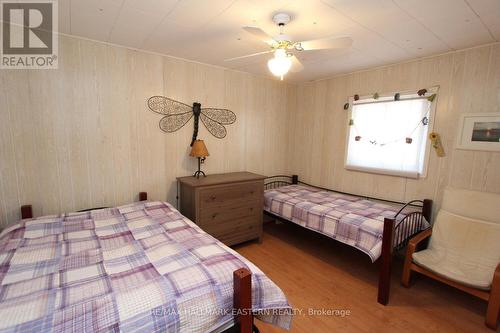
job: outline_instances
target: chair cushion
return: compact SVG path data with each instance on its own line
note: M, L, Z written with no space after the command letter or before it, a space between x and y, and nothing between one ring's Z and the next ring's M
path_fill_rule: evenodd
M471 287L486 290L490 289L495 269L500 261L500 224L470 218L453 214L441 208L436 219L428 249L414 253L413 258L415 263L439 275Z
M473 219L477 219L491 222L500 223L500 194L476 191L446 187L441 208L451 213L466 217Z

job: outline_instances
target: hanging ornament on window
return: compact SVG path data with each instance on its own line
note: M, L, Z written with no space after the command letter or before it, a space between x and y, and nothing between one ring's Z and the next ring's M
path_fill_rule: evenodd
M364 142L368 142L373 145L382 147L386 145L402 143L411 144L414 142L412 137L415 132L420 126L424 126L428 125L429 120L427 116L424 116L415 126L412 131L405 136L388 140L383 142L378 142L376 138L372 138L360 135L359 131L354 124L354 120L352 119L349 120L349 126L353 126L354 133L357 135L353 138L358 142L364 137Z
M427 89L422 89L418 90L417 94L419 95L417 96L423 96L427 93Z
M373 137L364 135L366 133L361 133L358 129L355 124L354 119L349 119L349 126L351 126L355 134L354 140L360 144L365 144L369 143L374 146L381 147L388 145L397 144L413 144L413 137L415 133L421 126L426 126L429 124L429 120L428 116L430 113L431 106L429 103L427 106L427 111L423 117L416 123L414 128L403 136L391 138L379 142L378 139ZM431 94L433 95L422 97L432 102L436 99L436 94ZM427 93L427 89L422 89L417 92L418 96L422 96ZM401 93L395 93L393 97L395 101L401 100ZM374 93L372 98L376 100L380 97L378 93ZM360 96L355 95L354 98L358 98Z
M360 100L358 99L360 98L358 94L355 94L354 97L354 101Z
M348 110L349 108L349 103L345 103L343 107L345 109L343 110Z

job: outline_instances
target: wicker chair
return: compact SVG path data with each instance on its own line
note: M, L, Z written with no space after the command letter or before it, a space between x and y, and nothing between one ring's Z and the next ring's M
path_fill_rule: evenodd
M446 188L444 195L442 207L438 213L433 227L418 234L410 240L407 249L402 279L402 286L409 287L411 272L415 271L464 291L488 302L488 306L485 323L489 328L496 329L500 305L500 194ZM421 250L427 240L429 241L428 248Z

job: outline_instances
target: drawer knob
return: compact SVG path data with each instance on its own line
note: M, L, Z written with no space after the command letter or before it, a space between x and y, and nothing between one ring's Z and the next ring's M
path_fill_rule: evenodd
M215 219L217 215L215 212L212 216L212 219Z
M210 196L211 201L212 200L215 200L217 198L215 197L217 196L214 195Z

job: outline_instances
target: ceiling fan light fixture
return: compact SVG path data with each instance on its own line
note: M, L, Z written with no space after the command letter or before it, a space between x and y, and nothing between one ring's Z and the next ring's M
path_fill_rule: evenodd
M283 80L283 76L289 71L292 65L292 61L284 49L277 49L274 54L274 58L270 59L268 62L268 67L272 74L279 77Z
M284 33L284 28L291 20L290 14L285 13L276 13L273 17L273 22L279 27L279 35L273 37L258 27L247 26L243 27L245 31L262 41L270 48L270 50L251 54L228 59L224 61L231 61L239 59L244 59L268 53L274 53L274 57L267 62L269 71L275 76L280 77L282 81L284 76L289 70L295 73L303 70L304 66L297 56L297 52L304 52L316 50L342 49L351 47L353 40L349 37L329 37L312 40L300 41L296 41Z

